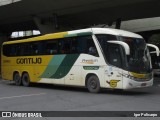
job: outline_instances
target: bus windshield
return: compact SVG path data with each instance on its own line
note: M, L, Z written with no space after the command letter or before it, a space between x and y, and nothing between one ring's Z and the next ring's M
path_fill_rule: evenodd
M102 34L100 35L96 35L97 39L99 42L103 51L105 58L108 64L124 69L131 72L142 73L140 74L150 73L152 69L151 66L150 62L151 60L149 51L146 45L146 42L141 38L135 38L119 36L107 35ZM124 50L122 46L115 44L109 43L106 41L110 41L113 40L119 40L124 42L128 44L130 48L130 55L126 55Z
M150 60L151 62L150 54L145 41L143 40L145 39L137 38L123 37L119 37L121 41L122 41L128 44L130 48L130 55L127 56L127 64L128 62L127 67L129 71L131 71L139 73L147 73L151 72L151 65Z

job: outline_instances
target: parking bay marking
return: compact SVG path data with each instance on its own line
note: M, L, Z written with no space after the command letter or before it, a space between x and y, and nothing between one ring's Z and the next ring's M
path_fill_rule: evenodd
M0 100L5 99L20 98L25 97L37 96L47 94L45 93L40 93L38 94L31 94L25 95L15 96L5 97L1 97Z

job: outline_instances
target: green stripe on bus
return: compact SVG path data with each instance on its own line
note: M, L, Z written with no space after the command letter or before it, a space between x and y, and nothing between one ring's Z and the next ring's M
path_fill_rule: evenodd
M65 77L69 72L76 61L78 59L79 55L80 54L75 54L73 55L66 55L66 56L59 67L56 72L53 76L50 77L52 78L59 79Z
M49 64L48 65L48 66L45 71L40 77L41 78L49 78L56 73L57 70L64 59L66 55L55 55L51 60Z
M77 36L83 36L88 35L92 35L92 32L81 32L83 33L78 33Z
M67 35L63 36L65 37L74 37L78 35L76 34L69 34Z

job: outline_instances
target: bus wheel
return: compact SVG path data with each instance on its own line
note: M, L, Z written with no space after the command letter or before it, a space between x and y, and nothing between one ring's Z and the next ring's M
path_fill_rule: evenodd
M17 86L20 86L21 84L21 78L19 74L20 73L15 73L13 79L13 80Z
M28 74L29 73L24 73L22 77L22 82L23 86L28 87L30 84L30 78Z
M93 75L89 77L87 81L87 86L88 90L92 93L96 93L100 92L100 85L98 77L95 75Z

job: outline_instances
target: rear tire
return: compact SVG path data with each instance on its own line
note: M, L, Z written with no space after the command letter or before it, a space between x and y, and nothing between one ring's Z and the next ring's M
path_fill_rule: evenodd
M93 93L97 93L100 92L100 83L98 77L95 75L91 75L87 80L87 87L89 91L89 92Z
M30 83L30 78L28 74L29 73L24 73L22 76L22 82L23 86L28 87L29 87Z
M13 79L13 80L17 86L20 86L22 82L21 79L20 74L18 72L14 74Z

